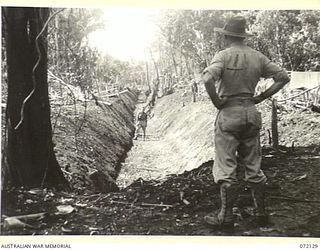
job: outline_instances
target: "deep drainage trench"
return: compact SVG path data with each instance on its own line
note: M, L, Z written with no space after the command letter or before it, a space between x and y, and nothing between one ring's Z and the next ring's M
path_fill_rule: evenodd
M165 180L168 175L175 174L179 174L187 170L192 170L213 159L214 153L213 143L214 115L215 111L210 103L204 100L193 103L191 97L183 95L178 91L170 95L165 96L157 100L156 104L152 110L151 116L148 120L146 141L140 136L137 140L133 140L133 144L120 168L116 183L121 188L126 187L138 179L147 180ZM139 96L139 100L136 106L135 113L135 117L141 111L142 107L146 105L143 96Z

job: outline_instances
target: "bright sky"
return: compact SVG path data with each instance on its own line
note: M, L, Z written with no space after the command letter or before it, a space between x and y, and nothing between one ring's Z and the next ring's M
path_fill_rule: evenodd
M155 16L159 13L159 9L111 8L104 10L105 29L94 32L89 36L89 40L90 44L96 47L100 50L118 59L129 61L133 59L136 60L150 60L148 49L153 41L155 41L158 28L154 22Z

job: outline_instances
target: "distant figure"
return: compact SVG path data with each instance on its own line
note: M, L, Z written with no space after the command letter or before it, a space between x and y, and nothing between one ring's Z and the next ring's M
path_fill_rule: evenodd
M192 94L192 98L193 102L196 102L196 97L198 93L198 86L196 81L194 80L192 80L191 88Z
M146 103L151 92L149 88L145 91L145 99L146 97L145 101Z
M143 132L143 137L145 141L146 135L147 121L148 117L147 113L145 111L145 107L143 107L141 111L141 112L138 113L136 120L137 121L136 126L136 130L134 140L138 140L136 139L138 138L141 128Z
M149 102L150 107L154 107L156 98L157 96L157 91L155 87L153 90L152 89L150 104Z

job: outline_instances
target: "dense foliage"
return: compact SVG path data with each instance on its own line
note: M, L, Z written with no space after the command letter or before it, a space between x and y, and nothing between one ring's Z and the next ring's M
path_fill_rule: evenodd
M247 19L248 31L254 34L253 38L248 39L248 43L290 71L320 71L320 10L257 10L243 11L235 10L231 11L221 10L163 10L158 17L157 22L160 31L157 40L149 49L150 53L149 62L123 62L108 55L104 55L94 48L90 47L88 37L91 32L104 28L102 18L103 12L99 9L52 9L50 14L56 14L49 24L48 40L49 76L52 74L67 84L80 87L83 92L97 93L107 90L111 92L115 89L122 89L127 86L147 88L151 89L153 85L159 85L163 89L169 89L180 80L185 81L197 75L205 66L209 64L215 53L223 48L221 36L214 32L214 27L223 27L226 19L232 15L239 14L244 15ZM5 82L5 62L2 67L3 73L2 78ZM6 92L6 85L2 88ZM5 61L5 56L3 52L3 60Z
M54 75L58 77L66 83L75 86L79 86L83 92L92 92L97 93L104 90L125 87L120 83L125 82L130 86L139 79L137 75L132 73L137 67L113 58L111 56L102 54L95 48L89 46L89 34L104 27L102 20L102 11L98 9L64 9L56 15L54 21L50 23L50 28L48 33L49 49L49 69ZM56 9L51 12L55 13Z
M320 10L293 10L288 11L284 10L234 11L210 10L169 10L163 11L159 22L162 38L158 40L161 45L159 48L160 58L168 63L161 63L165 67L164 71L171 67L175 68L174 74L181 76L192 75L196 73L209 63L215 53L222 49L223 46L220 35L214 32L214 27L223 27L226 19L232 15L239 14L244 15L247 19L248 30L256 36L247 40L250 45L264 53L274 61L280 64L290 71L319 71L320 59Z

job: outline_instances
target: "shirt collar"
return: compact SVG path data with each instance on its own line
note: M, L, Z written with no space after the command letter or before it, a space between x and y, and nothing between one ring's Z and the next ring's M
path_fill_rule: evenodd
M236 41L238 42L234 42L230 44L230 48L231 47L246 46L245 42L241 41Z

